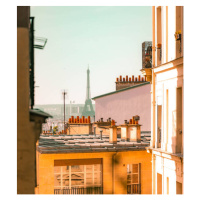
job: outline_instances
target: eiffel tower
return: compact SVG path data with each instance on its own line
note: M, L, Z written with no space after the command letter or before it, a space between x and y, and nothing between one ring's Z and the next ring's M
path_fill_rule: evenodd
M83 109L82 116L89 116L94 117L95 115L95 114L92 104L90 93L90 72L89 67L88 65L87 74L87 82L86 97L85 104Z

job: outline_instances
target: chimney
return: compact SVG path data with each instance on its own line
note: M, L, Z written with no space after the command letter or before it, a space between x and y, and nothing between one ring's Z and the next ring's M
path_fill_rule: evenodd
M138 124L138 122L140 118L137 114L136 116L133 116L131 120L130 118L130 121L133 122L129 124L128 127L128 131L127 135L130 137L130 141L139 142L141 142L141 133L140 126L142 125Z
M102 141L102 132L104 131L100 130L100 138Z
M126 82L128 82L128 75L126 75Z
M128 131L130 135L130 141L139 142L141 142L141 133L140 126L142 125L136 125L138 124L131 126L128 128Z
M115 126L115 122L113 119L111 122L111 127L109 129L110 133L109 134L109 143L114 144L118 143L117 142L117 126Z
M121 140L124 141L130 141L130 131L128 131L128 127L127 120L125 120L125 124L120 126L121 128Z
M120 74L120 82L122 82L122 76Z
M132 75L132 82L134 82L134 75Z

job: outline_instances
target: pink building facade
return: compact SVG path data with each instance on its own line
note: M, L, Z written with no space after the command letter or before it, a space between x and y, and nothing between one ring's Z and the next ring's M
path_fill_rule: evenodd
M141 84L132 86L127 88L116 91L98 96L93 98L95 102L95 121L99 120L102 117L105 122L109 118L113 119L116 121L116 125L119 125L124 124L124 120L128 120L132 118L132 116L139 115L140 119L139 123L143 126L141 126L141 131L151 131L151 93L150 95L151 86L149 82L146 82Z

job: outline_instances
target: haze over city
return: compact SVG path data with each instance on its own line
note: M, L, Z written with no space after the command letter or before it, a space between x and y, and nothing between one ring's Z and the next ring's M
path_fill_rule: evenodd
M130 75L139 75L142 64L141 56L142 54L142 42L147 41L151 41L152 36L151 7L136 7L130 6L126 7L78 6L74 7L70 6L64 7L31 7L31 16L35 17L35 36L47 38L47 44L43 50L35 49L35 85L40 87L35 88L35 105L48 104L63 104L62 93L64 89L67 91L66 102L75 101L75 103L85 103L86 93L87 69L89 65L90 71L90 82L91 98L115 90L115 83L116 77Z

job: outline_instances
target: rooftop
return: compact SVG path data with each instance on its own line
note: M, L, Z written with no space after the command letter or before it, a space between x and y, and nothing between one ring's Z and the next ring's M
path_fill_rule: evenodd
M121 92L135 88L140 87L151 83L149 82L145 82L140 84L139 84L131 86L132 87L129 87L118 90L108 93L97 96L92 98L94 100L98 98L99 98L110 95Z
M39 109L35 108L34 109L30 109L29 111L31 113L29 114L42 116L47 118L49 117L51 118L53 117L49 114Z
M117 138L117 144L110 144L109 141L109 136L102 136L102 140L99 135L47 135L41 135L39 140L38 151L43 154L67 153L81 153L102 152L106 152L127 151L131 151L146 150L145 148L149 146L151 134L150 132L141 132L141 143L128 141L122 141L121 138Z

